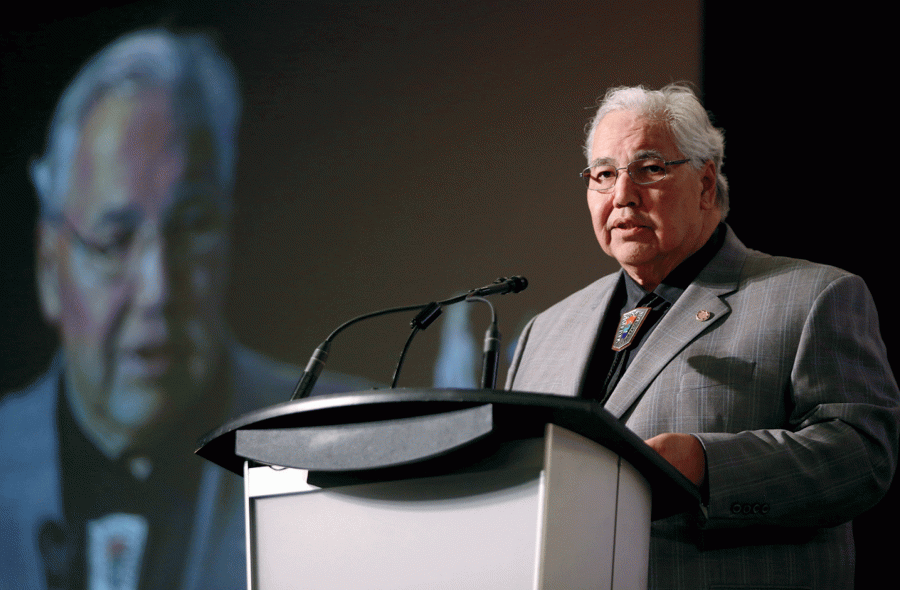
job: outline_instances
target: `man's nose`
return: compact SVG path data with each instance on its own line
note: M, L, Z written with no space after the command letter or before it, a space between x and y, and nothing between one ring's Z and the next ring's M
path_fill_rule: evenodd
M621 170L618 175L614 186L612 192L613 205L617 208L632 207L640 207L641 201L639 186L633 180L626 170Z
M168 253L168 248L165 238L158 236L153 236L138 251L133 270L134 292L134 304L143 309L161 311L168 303L171 297L172 281L172 271Z

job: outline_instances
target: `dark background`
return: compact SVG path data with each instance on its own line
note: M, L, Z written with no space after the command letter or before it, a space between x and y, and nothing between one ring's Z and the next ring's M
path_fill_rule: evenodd
M884 149L896 126L883 81L896 53L877 17L806 11L768 2L745 5L681 0L666 3L451 0L441 2L316 0L301 2L157 1L53 8L29 4L0 38L0 134L0 392L19 387L41 372L55 347L54 335L40 321L33 284L34 195L25 172L29 158L42 151L48 120L59 94L89 56L126 31L149 25L205 28L214 34L239 71L245 101L236 186L237 217L229 319L240 340L276 358L303 364L317 344L343 320L373 309L442 299L510 274L524 274L532 284L525 293L495 299L507 343L529 316L617 267L595 244L577 172L584 166L580 148L591 107L609 85L642 83L654 87L681 79L696 84L717 125L726 129L726 171L732 187L731 225L749 248L837 265L865 277L880 311L883 336L895 360L897 313L888 293L894 282L894 146ZM352 328L334 345L328 367L385 382L405 338L408 318L395 315ZM874 515L860 520L860 587L885 581L898 548L896 541L871 542L875 530L896 531L897 503L893 492ZM438 327L417 337L400 385L430 385ZM472 311L479 340L488 317L481 308Z

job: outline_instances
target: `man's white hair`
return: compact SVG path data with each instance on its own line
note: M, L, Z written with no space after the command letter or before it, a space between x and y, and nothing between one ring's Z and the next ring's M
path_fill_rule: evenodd
M83 67L63 93L58 103L49 128L46 153L31 164L31 177L40 202L42 215L61 214L68 189L71 171L79 145L82 125L96 103L111 92L133 92L146 88L166 88L172 92L179 116L186 121L204 123L215 138L218 179L227 196L234 182L235 147L241 107L236 76L230 63L207 36L200 34L181 35L162 29L146 29L125 35L104 48Z
M713 126L708 114L691 88L683 84L672 83L657 91L649 90L643 86L611 88L600 101L597 113L589 124L584 152L590 166L592 158L591 150L598 125L607 114L614 111L628 111L651 120L665 123L672 133L679 151L691 160L691 165L699 170L706 161L712 161L716 168L716 193L723 220L729 209L728 182L722 171L724 159L724 131Z

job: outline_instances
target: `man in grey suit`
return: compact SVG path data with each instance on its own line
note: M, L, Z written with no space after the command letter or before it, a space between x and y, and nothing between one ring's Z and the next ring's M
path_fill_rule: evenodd
M43 314L60 332L61 350L45 374L27 388L3 396L0 408L0 589L241 589L246 587L242 480L193 455L198 437L231 417L289 398L300 373L238 345L226 327L224 304L227 276L239 100L233 68L206 36L153 29L126 35L105 48L81 70L60 99L50 130L47 152L32 168L39 201L37 276ZM318 384L318 392L363 389L359 381L325 374Z
M618 261L623 270L600 279L534 318L523 332L508 378L507 388L596 399L700 488L702 501L696 512L653 522L649 572L651 588L851 588L855 558L850 520L876 503L890 485L897 461L900 396L881 340L874 303L862 279L836 268L763 254L746 248L723 221L728 211L728 185L722 170L725 142L690 88L671 84L657 92L640 87L611 89L601 103L585 146L588 166L583 173L594 231L603 250Z

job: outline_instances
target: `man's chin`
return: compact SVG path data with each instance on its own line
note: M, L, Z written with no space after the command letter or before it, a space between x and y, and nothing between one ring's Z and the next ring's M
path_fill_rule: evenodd
M169 373L160 378L151 378L119 373L109 392L106 411L108 418L126 430L153 430L156 426L180 420L188 408L194 407L202 393L202 388L188 376L186 368L180 366L182 370L175 374Z
M166 396L160 389L151 387L129 387L112 392L108 401L106 410L110 419L122 427L130 430L144 428L158 419L166 404Z
M655 259L656 249L653 244L635 241L616 244L611 250L612 256L623 266L639 266L650 262Z

